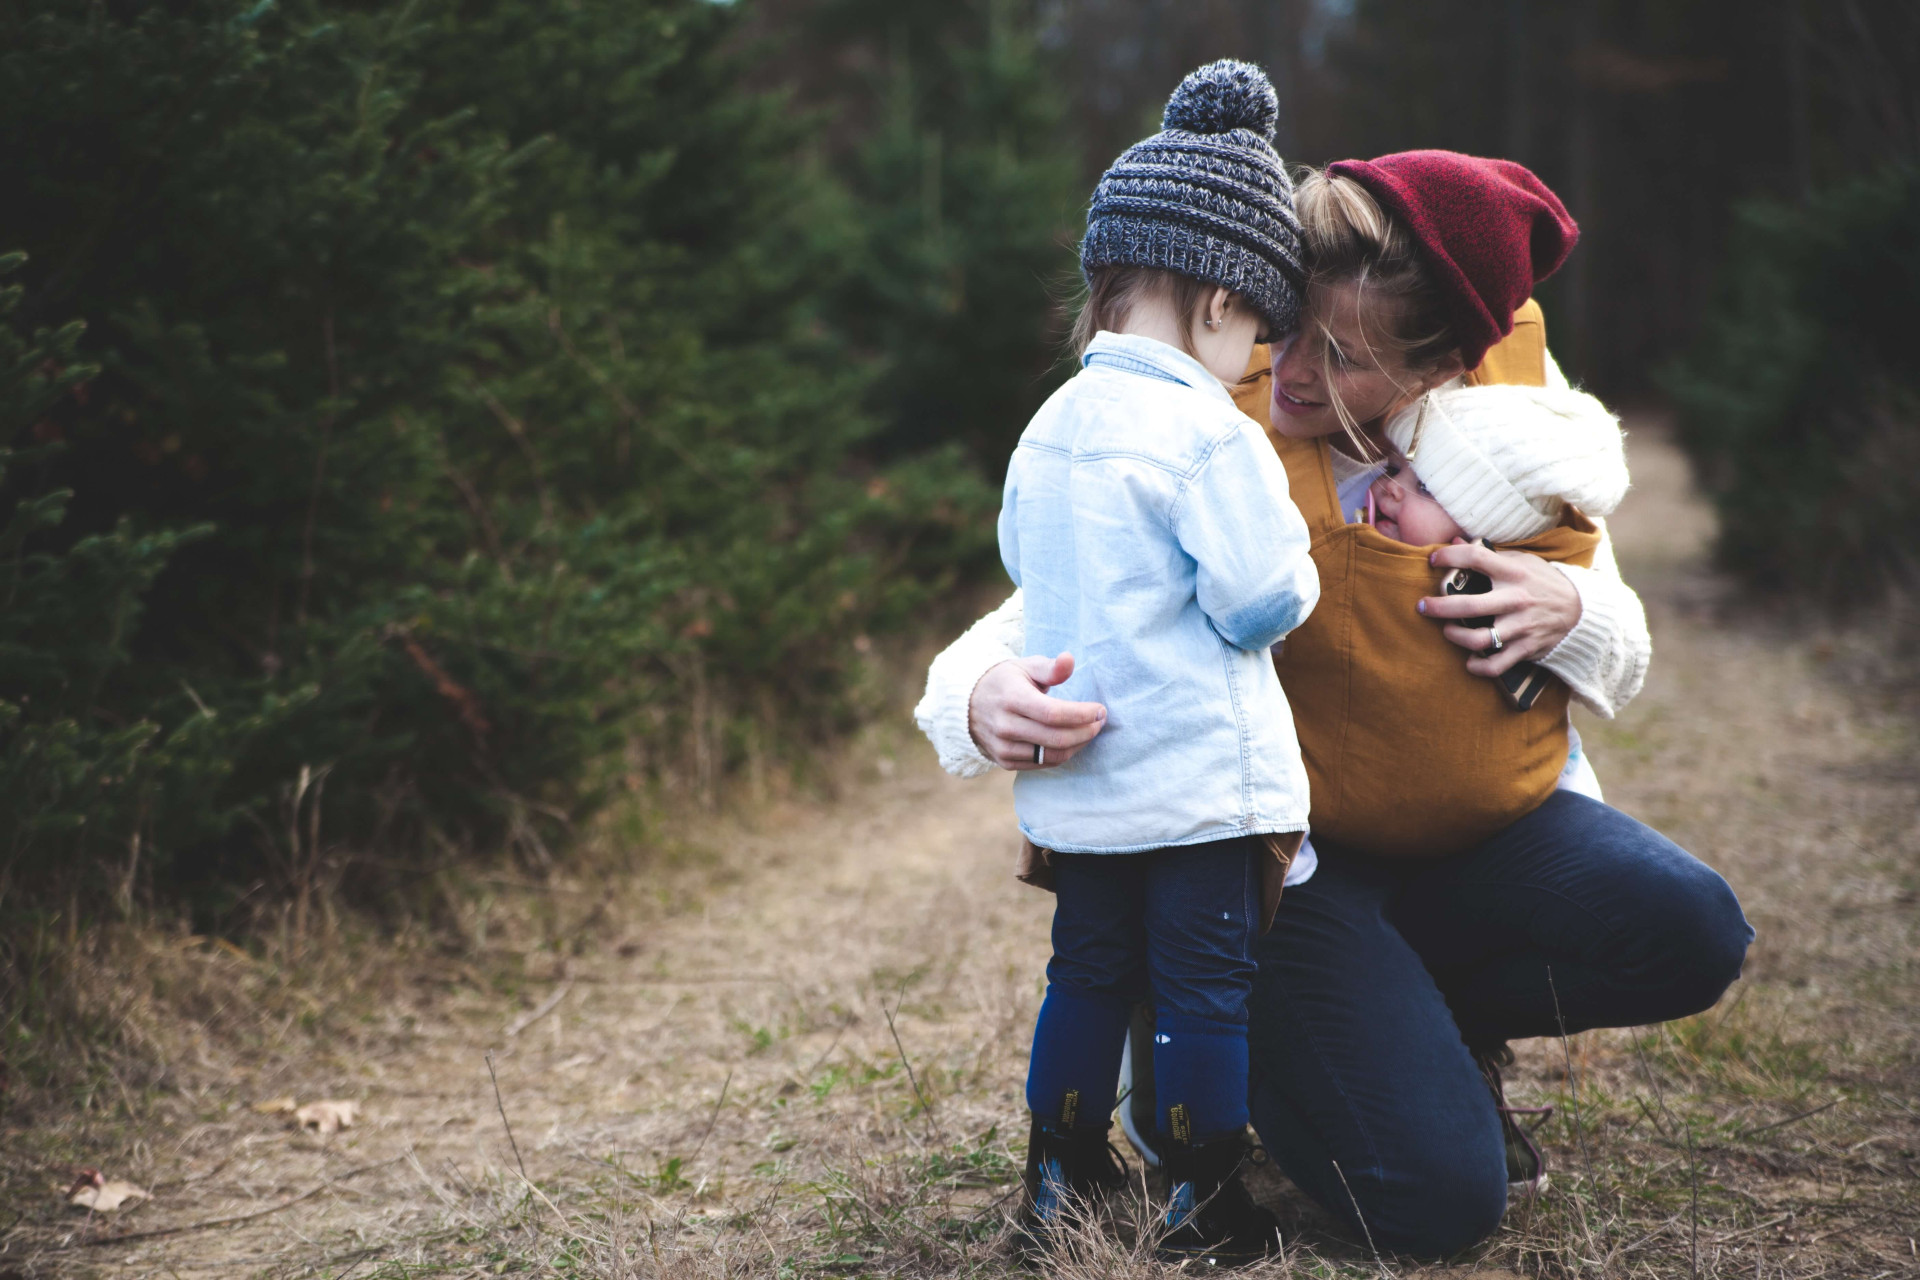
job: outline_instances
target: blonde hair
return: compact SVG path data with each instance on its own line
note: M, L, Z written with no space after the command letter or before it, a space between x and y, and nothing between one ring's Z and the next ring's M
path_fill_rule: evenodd
M1181 347L1188 355L1198 357L1191 338L1191 324L1215 286L1186 275L1164 269L1136 266L1097 267L1090 273L1070 336L1070 347L1077 362L1097 333L1103 330L1121 332L1135 308L1144 302L1162 299L1169 303L1180 322Z
M1386 212L1367 189L1349 178L1307 168L1296 186L1295 209L1302 226L1309 264L1307 323L1317 328L1323 341L1323 374L1337 418L1364 458L1372 452L1337 388L1334 360L1338 345L1323 318L1326 290L1350 284L1354 286L1360 339L1370 359L1404 395L1414 388L1403 384L1396 370L1420 376L1430 374L1457 356L1461 344L1454 335L1444 299L1405 224Z

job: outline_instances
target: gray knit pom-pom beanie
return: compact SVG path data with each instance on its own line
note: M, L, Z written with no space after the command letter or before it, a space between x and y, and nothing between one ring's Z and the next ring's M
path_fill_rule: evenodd
M1093 195L1080 257L1084 275L1109 265L1162 268L1236 291L1267 319L1275 338L1297 328L1303 274L1301 230L1293 208L1293 186L1272 143L1278 114L1277 97L1267 77L1257 66L1223 59L1190 73L1170 98L1163 117L1163 131L1128 148L1104 174Z

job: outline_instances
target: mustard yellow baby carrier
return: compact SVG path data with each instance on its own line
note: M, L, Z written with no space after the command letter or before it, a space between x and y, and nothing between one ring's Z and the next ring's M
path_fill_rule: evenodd
M1438 857L1470 848L1525 815L1551 795L1568 757L1568 690L1555 678L1528 711L1516 712L1493 681L1467 673L1465 652L1445 639L1439 624L1415 611L1418 599L1439 594L1443 571L1427 564L1431 550L1395 543L1368 525L1347 522L1339 508L1327 439L1290 440L1268 429L1268 434L1287 469L1292 495L1314 536L1311 553L1320 575L1321 597L1309 619L1286 639L1275 664L1292 712L1311 784L1311 833L1316 840L1388 856ZM1538 306L1530 301L1515 317L1515 329L1466 380L1471 384L1545 385L1545 344ZM1501 546L1586 568L1601 540L1595 525L1570 508L1560 525L1531 540ZM1235 399L1255 420L1267 423L1272 377L1260 349Z

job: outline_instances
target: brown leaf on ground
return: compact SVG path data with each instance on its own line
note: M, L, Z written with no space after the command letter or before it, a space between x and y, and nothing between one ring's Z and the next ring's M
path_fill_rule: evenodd
M65 1197L70 1205L98 1212L110 1212L129 1202L148 1198L149 1193L141 1187L123 1180L107 1180L98 1169L86 1168L80 1170L75 1180L65 1191Z
M307 1104L294 1111L294 1117L300 1128L324 1136L329 1135L341 1129L353 1127L360 1107L356 1101L324 1100Z

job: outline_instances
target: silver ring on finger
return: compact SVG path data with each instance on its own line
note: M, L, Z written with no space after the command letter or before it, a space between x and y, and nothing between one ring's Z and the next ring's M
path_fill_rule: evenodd
M1491 654L1496 654L1504 650L1505 644L1499 636L1497 630L1497 626L1489 625L1490 642L1487 652Z
M1033 763L1037 765L1042 765L1045 763L1044 758L1044 745L1036 743L1034 747Z

